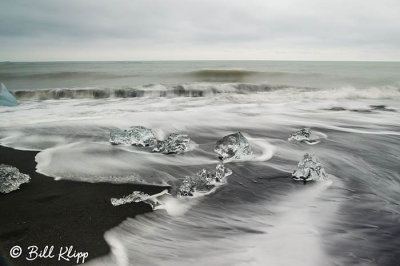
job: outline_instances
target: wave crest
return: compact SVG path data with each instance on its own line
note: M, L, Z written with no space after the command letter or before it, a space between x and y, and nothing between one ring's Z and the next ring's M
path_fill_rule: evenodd
M154 97L203 97L221 94L235 95L236 94L251 94L263 93L262 97L269 99L299 99L297 100L306 99L385 99L400 98L400 88L391 86L374 87L364 88L344 87L325 89L319 88L297 87L280 85L233 83L215 84L217 83L192 83L188 84L169 85L157 84L151 84L137 87L119 88L63 88L32 90L23 90L12 92L18 100L44 100L67 99L77 99L90 98L94 99L115 98Z

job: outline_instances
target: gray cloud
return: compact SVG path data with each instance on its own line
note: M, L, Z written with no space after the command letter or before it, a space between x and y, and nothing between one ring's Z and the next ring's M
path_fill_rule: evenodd
M112 60L173 59L262 59L359 60L400 60L400 21L398 17L400 2L396 0L348 0L283 0L279 1L235 0L226 1L192 0L117 0L109 1L101 0L91 1L73 0L67 1L37 0L3 0L0 4L0 60Z

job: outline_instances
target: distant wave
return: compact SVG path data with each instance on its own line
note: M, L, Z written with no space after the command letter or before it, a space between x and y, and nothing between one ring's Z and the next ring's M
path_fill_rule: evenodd
M323 74L313 73L300 73L292 72L274 71L268 72L239 69L202 69L194 71L169 73L170 76L177 77L186 77L193 81L202 82L251 82L255 80L262 81L269 78L284 77L294 77L298 76L303 77L313 77L320 76ZM16 79L21 80L40 80L44 79L51 80L76 79L114 79L125 78L140 77L140 75L135 73L115 73L107 72L85 71L50 71L48 72L37 73L31 72L25 73L21 72L17 73L0 73L0 80L12 80ZM159 75L165 75L165 73L161 74Z
M233 69L229 70L219 70L209 69L205 69L203 70L199 70L185 73L184 75L193 78L198 79L202 81L206 81L210 82L214 81L233 82L241 81L245 78L262 74L262 72L253 71L245 70L237 70Z
M319 76L322 74L314 73L302 73L271 71L273 72L265 72L248 70L236 69L203 69L184 73L182 75L202 82L247 82L253 79L257 79L261 80L271 78L281 77L288 76L297 76L312 77Z
M190 83L186 84L172 85L155 84L151 84L143 86L122 88L63 88L32 90L23 90L12 92L18 100L43 100L66 99L76 99L91 98L95 99L112 98L158 97L203 97L221 94L229 95L263 93L262 97L273 99L366 99L383 99L400 98L400 88L391 86L373 87L361 89L352 87L344 87L327 89L278 85L257 84L235 83L226 83L222 84L212 83Z
M136 77L136 74L116 74L104 72L79 71L78 71L64 71L60 72L36 73L0 73L0 80L19 79L29 79L27 80L34 79L53 79L58 80L56 79L83 78L101 78L105 79L120 78Z

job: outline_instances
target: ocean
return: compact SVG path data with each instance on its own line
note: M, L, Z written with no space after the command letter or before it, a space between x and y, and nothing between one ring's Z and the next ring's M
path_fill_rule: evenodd
M91 260L88 265L360 265L400 265L400 115L400 62L306 62L272 61L164 61L160 62L64 62L0 63L0 80L19 101L19 105L14 107L0 106L0 145L22 150L38 150L36 171L53 178L94 183L99 182L145 184L170 187L173 192L185 178L203 169L215 169L219 157L214 151L215 142L229 134L240 132L248 139L254 154L251 158L224 164L233 171L226 183L211 194L195 198L171 199L165 202L165 208L126 219L122 224L105 232L105 239L112 249L109 255ZM151 128L156 136L161 139L174 132L187 134L192 142L191 149L183 154L158 154L133 146L109 144L110 131L139 125ZM305 183L292 180L291 175L306 152L313 154L319 159L329 175L329 180ZM288 142L290 134L307 126L321 138L318 144Z

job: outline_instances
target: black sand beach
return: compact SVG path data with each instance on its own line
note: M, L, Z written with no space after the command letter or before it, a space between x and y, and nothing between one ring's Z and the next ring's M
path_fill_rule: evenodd
M54 245L54 254L62 247L71 246L79 252L88 252L89 256L86 261L109 252L109 248L103 237L104 232L120 223L128 217L134 217L135 215L151 211L150 207L143 203L130 204L114 207L110 203L110 197L121 197L130 193L136 189L151 194L163 191L162 187L101 183L88 183L65 181L54 181L54 179L35 172L35 156L38 152L30 151L21 151L0 146L0 163L15 166L23 173L30 175L31 179L30 183L22 185L19 190L6 194L0 194L0 246L1 250L0 265L75 265L77 260L65 261L58 261L57 256L52 259L37 258L33 261L26 261L27 247L33 245L38 246L39 250L45 247ZM16 245L21 246L23 253L18 259L11 258L9 253L11 248Z

